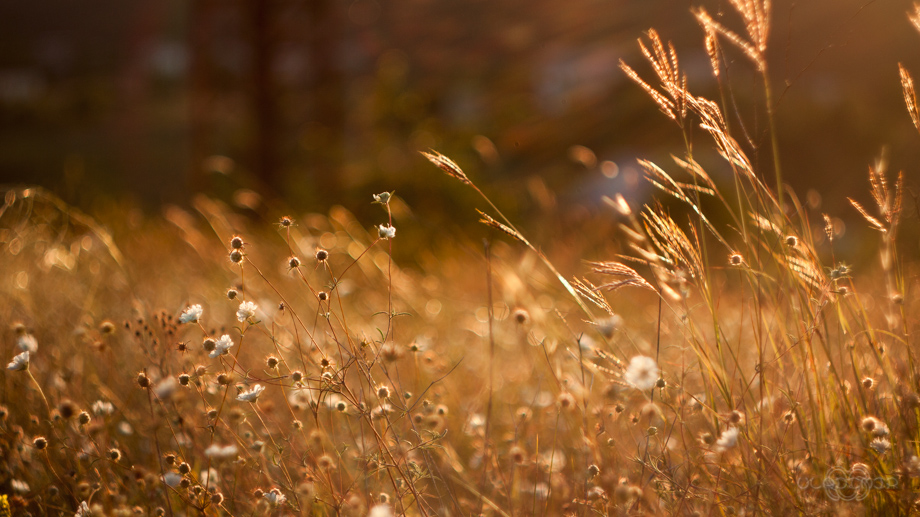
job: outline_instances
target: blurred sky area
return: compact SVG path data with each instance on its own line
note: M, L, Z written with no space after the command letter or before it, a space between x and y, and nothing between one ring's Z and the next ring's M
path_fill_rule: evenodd
M743 33L740 20L725 0L181 0L46 0L0 3L0 183L41 184L74 204L90 208L101 199L122 199L152 209L163 203L186 203L196 191L229 198L242 187L301 210L324 211L334 204L366 204L373 192L394 189L415 210L444 220L459 212L472 221L475 202L416 153L435 147L462 165L470 176L514 214L598 205L600 195L620 191L636 201L648 196L648 186L638 175L635 158L647 157L674 171L667 154L683 150L680 132L617 67L621 58L650 80L652 75L635 42L650 26L675 43L692 92L718 99L701 32L689 9L702 4L726 25ZM917 184L920 140L905 110L898 77L898 61L920 77L920 36L907 21L910 0L776 0L769 58L777 103L781 153L786 179L803 196L849 216L846 195L868 201L866 167L888 146L893 171L903 169ZM726 45L731 86L730 100L739 110L731 123L746 130L747 148L769 185L773 179L760 85L751 65ZM718 181L730 185L726 167L713 155L708 137L698 130L693 134L696 155Z

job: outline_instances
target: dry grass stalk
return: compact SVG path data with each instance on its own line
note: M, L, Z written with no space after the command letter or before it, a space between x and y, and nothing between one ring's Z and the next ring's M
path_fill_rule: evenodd
M913 11L908 13L908 19L916 29L920 32L920 3L915 2L913 6Z
M912 121L916 128L920 131L920 111L918 111L917 98L912 78L907 70L899 63L899 70L904 99Z
M505 233L526 245L530 245L528 241L518 232L481 211L477 209L477 211L481 217L479 221L480 222Z

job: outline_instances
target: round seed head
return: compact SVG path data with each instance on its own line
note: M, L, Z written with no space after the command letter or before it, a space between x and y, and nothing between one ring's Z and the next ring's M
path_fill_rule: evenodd
M232 250L229 255L231 262L239 264L243 259L243 254L238 250Z
M320 248L318 248L315 253L315 258L318 262L322 262L326 261L329 255L327 250Z
M301 264L301 262L299 258L295 256L293 256L289 258L288 266L292 269L298 268Z
M238 236L235 236L231 238L230 243L231 248L235 250L239 250L243 248L244 243L242 238Z
M137 376L136 381L138 385L142 388L150 388L150 380L144 372L140 372Z
M46 438L40 436L33 438L33 447L38 450L42 450L46 448L48 444L48 442Z

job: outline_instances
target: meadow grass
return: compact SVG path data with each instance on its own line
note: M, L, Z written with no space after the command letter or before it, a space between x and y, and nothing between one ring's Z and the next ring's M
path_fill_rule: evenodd
M39 188L9 189L0 212L2 355L11 362L0 378L0 514L65 515L661 515L909 514L917 510L916 479L920 474L920 396L912 333L917 323L910 271L898 253L898 230L904 214L904 174L890 174L883 159L871 165L867 184L876 206L852 205L878 234L879 270L859 275L834 253L838 231L830 215L812 213L783 183L767 62L770 1L731 0L744 29L735 31L702 9L695 10L721 93L731 90L724 63L728 52L744 57L762 78L772 156L769 171L755 170L724 103L691 94L674 48L652 30L639 43L656 79L649 83L627 62L620 66L676 125L688 145L667 164L638 161L661 200L636 208L620 196L605 199L623 245L617 256L584 258L582 273L568 278L478 187L457 163L434 150L422 154L451 178L481 195L490 239L473 257L459 246L420 252L415 263L403 268L392 259L400 240L392 209L402 201L389 192L372 196L381 214L373 227L340 207L325 215L261 214L278 222L269 225L201 195L189 211L171 206L160 220L133 217L127 211L109 222L119 240L93 219ZM920 130L920 120L910 71L899 68L908 113ZM694 156L690 131L703 128L720 160ZM720 186L706 170L730 171L731 180ZM718 215L702 209L716 203Z

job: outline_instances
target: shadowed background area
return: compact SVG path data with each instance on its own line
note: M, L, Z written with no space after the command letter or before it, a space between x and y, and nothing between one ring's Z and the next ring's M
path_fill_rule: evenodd
M634 161L642 156L663 164L684 148L681 133L616 66L621 58L647 77L652 76L635 42L651 25L676 46L692 92L717 99L719 94L691 7L703 5L728 26L744 32L727 2L672 0L543 0L463 1L409 0L393 4L371 0L255 0L249 1L49 0L38 4L4 3L0 13L0 182L40 184L93 213L113 201L154 209L164 203L186 204L196 192L212 195L253 211L271 199L299 211L324 212L337 203L361 211L374 191L395 190L430 233L475 221L475 197L434 170L416 151L435 148L453 158L514 217L554 228L570 228L601 212L600 195L621 192L636 203L648 200L649 190ZM920 146L901 97L897 62L920 73L919 36L904 16L912 2L851 0L799 2L775 1L769 54L785 179L812 208L851 220L846 196L867 200L866 168L887 146L893 171L904 169L913 188ZM768 185L773 181L761 86L748 61L727 50L728 100L741 113L731 121ZM695 149L718 183L731 181L727 167L713 158L706 135L696 129Z

